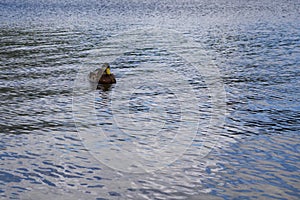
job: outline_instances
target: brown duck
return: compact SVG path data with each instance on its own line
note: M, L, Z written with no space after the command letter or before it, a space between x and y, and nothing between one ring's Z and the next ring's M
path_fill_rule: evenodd
M90 81L95 83L98 82L98 84L111 84L116 83L115 75L110 72L110 67L108 63L104 63L101 68L95 70L94 72L90 72L89 77Z

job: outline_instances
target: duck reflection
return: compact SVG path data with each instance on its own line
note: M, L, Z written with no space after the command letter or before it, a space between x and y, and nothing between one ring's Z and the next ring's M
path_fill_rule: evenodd
M112 87L112 84L97 84L96 90L97 89L99 89L103 91L110 91Z

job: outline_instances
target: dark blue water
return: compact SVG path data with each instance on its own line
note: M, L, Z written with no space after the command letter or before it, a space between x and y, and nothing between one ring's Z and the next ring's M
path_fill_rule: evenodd
M228 1L224 0L206 1L116 1L0 0L0 87L1 95L0 114L0 195L2 199L299 199L300 195L300 124L299 88L300 78L300 50L299 1L278 0L272 1ZM117 76L117 84L96 91L86 78L88 73L104 62L111 62L112 72Z

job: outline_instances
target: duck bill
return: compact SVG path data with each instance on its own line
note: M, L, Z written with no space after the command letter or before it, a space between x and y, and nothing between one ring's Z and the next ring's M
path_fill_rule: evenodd
M110 75L111 73L109 68L106 69L106 74Z

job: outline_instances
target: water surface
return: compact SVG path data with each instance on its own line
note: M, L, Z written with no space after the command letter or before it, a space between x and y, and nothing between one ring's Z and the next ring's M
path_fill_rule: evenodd
M0 153L0 197L6 199L299 199L300 190L299 171L299 121L300 117L299 90L300 74L299 1L206 1L92 1L58 1L54 0L36 1L5 0L0 2L0 67L1 114L0 125L1 130ZM193 136L193 141L176 161L167 163L159 170L146 173L136 173L116 170L108 164L117 154L104 154L110 161L100 162L87 145L81 140L80 123L76 117L86 115L76 115L73 101L84 104L87 100L74 91L89 82L77 82L84 72L89 72L110 56L115 58L110 61L118 83L107 90L91 90L87 97L92 98L95 121L82 121L84 129L89 130L96 125L105 133L109 142L122 149L134 144L133 155L145 156L147 166L157 166L155 162L149 162L158 148L168 144L187 122L192 123L187 142ZM220 81L226 94L223 100L227 108L214 106L212 86L206 76L201 72L210 70L213 65L218 71L216 82ZM217 114L226 113L223 123L210 125L211 119ZM194 97L179 96L189 90L185 86L192 89ZM130 39L133 48L117 46L126 43ZM112 146L99 146L99 152L104 152ZM194 46L182 43L181 37L191 41ZM121 92L122 87L130 91L124 97ZM168 160L157 156L158 163ZM185 120L181 116L192 116L192 120ZM118 55L114 56L113 51L117 47ZM202 152L211 152L205 157ZM164 34L156 34L165 30Z

